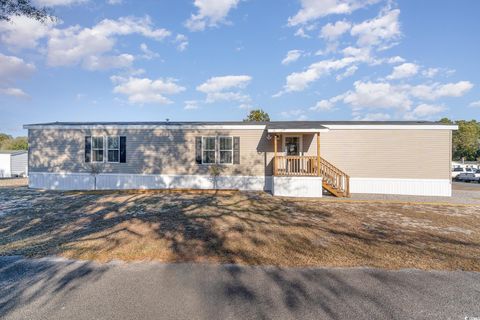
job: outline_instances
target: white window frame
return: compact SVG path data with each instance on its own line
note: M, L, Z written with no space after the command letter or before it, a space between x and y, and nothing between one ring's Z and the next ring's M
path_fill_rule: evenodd
M218 164L225 165L233 165L234 147L234 145L233 136L218 136ZM229 150L221 150L220 147L221 146L220 141L221 138L229 138L231 141L231 149ZM219 162L221 161L220 153L223 151L230 151L231 153L231 162L227 162L223 163Z
M106 158L105 158L107 163L120 163L120 136L107 136L105 137L106 145ZM108 139L110 138L117 138L118 145L118 149L110 149L113 150L118 150L118 161L109 161L108 157L109 151L110 150L108 146Z
M104 163L105 161L105 137L103 136L93 136L93 135L89 138L91 139L90 144L91 142L91 162L94 163ZM102 150L103 152L103 157L102 161L95 161L93 156L94 152L94 150ZM102 138L103 142L103 147L102 149L98 148L94 148L93 143L94 138Z
M217 163L217 136L202 136L202 145L201 143L202 149L201 153L202 163L204 165L213 165ZM210 162L208 163L204 162L204 151L208 151L210 152L213 150L205 150L204 147L205 146L204 139L206 138L213 138L215 139L214 148L214 162Z

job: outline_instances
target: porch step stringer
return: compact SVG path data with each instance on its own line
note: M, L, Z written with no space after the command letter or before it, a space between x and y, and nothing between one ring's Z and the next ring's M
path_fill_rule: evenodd
M323 188L329 192L333 195L337 197L350 197L350 189L349 185L350 181L350 177L344 172L326 160L320 157L320 172L323 178L322 184Z

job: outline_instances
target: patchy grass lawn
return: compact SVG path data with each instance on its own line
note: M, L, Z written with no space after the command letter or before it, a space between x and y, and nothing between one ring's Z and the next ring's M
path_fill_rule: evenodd
M368 266L393 269L400 268L480 270L480 206L458 206L450 205L348 202L338 201L313 201L276 198L264 193L222 192L217 193L181 192L54 192L29 190L25 188L0 189L0 255L23 255L35 257L50 255L58 255L70 258L94 260L104 262L112 260L157 260L165 262L197 262L338 267Z

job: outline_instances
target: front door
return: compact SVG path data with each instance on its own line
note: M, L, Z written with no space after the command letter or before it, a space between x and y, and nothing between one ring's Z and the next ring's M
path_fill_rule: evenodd
M289 156L296 156L300 155L300 137L296 136L288 136L286 137L285 138L285 147L286 155Z

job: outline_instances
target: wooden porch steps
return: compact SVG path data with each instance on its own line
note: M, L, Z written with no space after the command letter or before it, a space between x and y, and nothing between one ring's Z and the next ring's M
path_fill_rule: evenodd
M346 192L338 190L331 185L325 181L322 182L322 187L326 190L331 194L336 197L350 197L349 193L347 196Z

